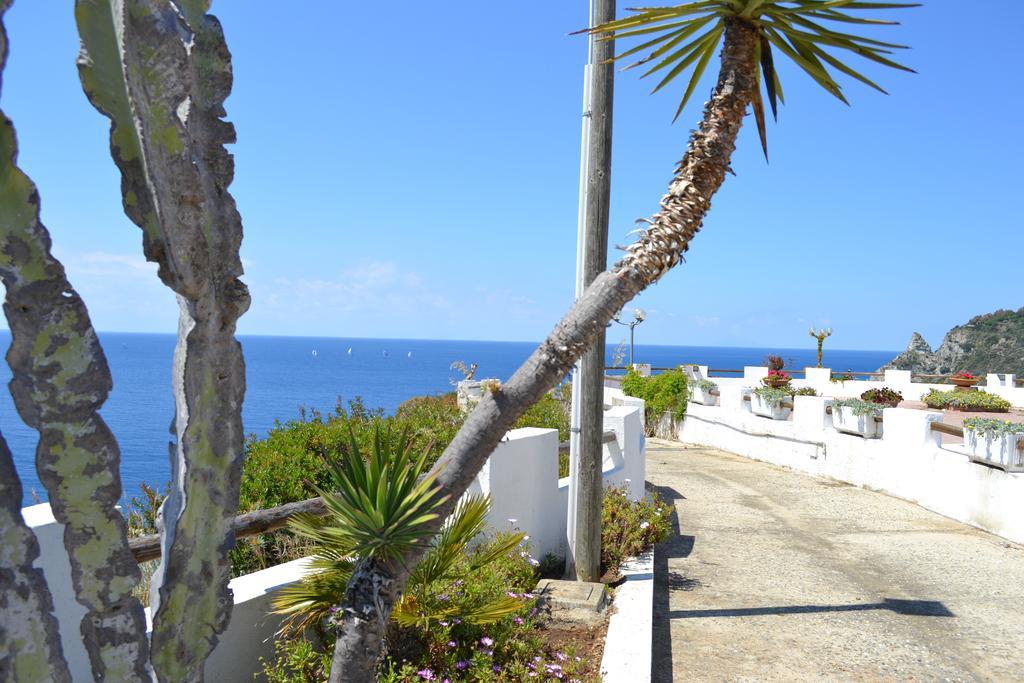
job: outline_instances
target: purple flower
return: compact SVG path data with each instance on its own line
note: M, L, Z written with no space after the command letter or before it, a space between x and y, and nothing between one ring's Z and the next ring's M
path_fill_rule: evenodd
M564 661L566 660L566 656L564 653L560 652L556 652L555 657L560 661Z
M444 620L440 621L439 620L439 624L444 627L448 627L449 626L449 622Z
M493 665L492 666L492 670L496 673L501 673L502 669L500 665L495 664Z
M452 640L448 642L448 646L449 648L453 648L457 646L457 642L453 640Z
M426 680L435 680L435 674L429 669L424 669L417 672L417 674L421 679Z
M450 599L448 595L443 593L437 595L437 599L441 601L447 601Z
M523 618L516 616L513 620L514 623L518 625L522 625L524 622Z
M456 669L461 671L466 669L470 666L470 662L465 660L460 660L455 665Z
M484 654L489 656L493 656L493 650L489 649L482 650Z
M539 566L540 562L537 560L531 557L530 559L529 557L529 562L532 566L537 567Z
M491 647L494 643L493 639L490 638L486 636L482 637L484 638L481 638L480 643L486 647Z
M508 591L507 594L510 598L520 598L519 594L516 593L512 591Z

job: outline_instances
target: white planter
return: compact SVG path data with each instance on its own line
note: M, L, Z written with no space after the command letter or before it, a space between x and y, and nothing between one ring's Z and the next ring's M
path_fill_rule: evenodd
M791 408L781 406L781 404L774 407L770 406L761 396L755 393L750 393L750 399L751 411L757 415L770 418L774 420L787 420L791 412Z
M874 418L876 413L872 412L865 415L855 415L851 406L832 406L832 420L834 428L838 431L850 434L859 435L865 438L877 438L881 436L878 423Z
M1024 434L979 435L976 431L964 429L964 440L973 460L989 463L1000 467L1011 472L1015 471L1024 472L1024 453L1018 447L1018 443L1024 440Z
M715 406L717 397L709 392L703 390L698 387L693 387L693 389L690 397L690 401L701 405L710 406Z

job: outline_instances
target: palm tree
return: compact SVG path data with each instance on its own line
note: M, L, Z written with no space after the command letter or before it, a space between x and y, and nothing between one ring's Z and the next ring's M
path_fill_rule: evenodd
M725 179L745 113L751 106L765 147L761 78L774 116L784 95L773 62L773 49L788 57L830 94L847 102L829 67L881 90L877 85L832 54L852 53L883 65L910 71L884 56L899 46L826 28L820 23L888 25L894 22L857 16L859 11L910 7L915 5L847 0L704 0L668 7L639 10L629 17L587 29L611 39L645 36L645 42L623 53L621 57L650 50L640 63L655 62L648 73L665 72L656 89L663 88L680 75L692 71L676 116L691 96L721 43L718 79L698 129L693 132L662 205L621 261L597 277L537 350L503 386L483 398L434 468L438 494L447 498L433 510L439 516L427 524L437 530L508 429L523 412L566 375L571 366L626 303L678 263L701 226L712 198ZM370 558L357 562L346 591L330 680L371 681L387 618L410 577L411 570L427 550L413 547L398 560Z

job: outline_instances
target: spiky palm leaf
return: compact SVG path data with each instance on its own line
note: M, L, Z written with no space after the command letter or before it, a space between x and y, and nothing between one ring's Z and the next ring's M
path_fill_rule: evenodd
M490 507L489 496L468 496L459 501L458 507L436 538L434 546L412 572L406 593L391 614L398 624L426 629L440 621L456 616L467 623L484 624L493 622L522 610L525 604L522 598L504 597L489 600L484 599L472 604L462 603L450 606L417 599L416 594L428 595L428 584L454 580L460 563L473 539L483 532ZM496 539L483 551L475 554L469 559L468 572L474 572L517 548L525 538L525 534L517 533Z
M394 560L413 547L425 544L432 533L427 531L428 523L438 515L433 511L447 498L436 496L435 475L425 475L430 448L424 449L418 457L413 455L407 434L403 433L392 446L390 433L382 435L378 427L374 437L372 452L363 456L354 435L350 433L350 445L338 459L326 459L332 482L333 491L324 491L314 487L325 502L331 524L312 523L308 518L299 518L293 526L298 533L333 548L348 550L361 557Z
M920 4L846 0L701 0L667 7L634 9L633 15L587 29L607 40L643 36L643 42L617 55L618 60L647 52L626 69L653 63L641 77L658 73L661 78L652 92L657 92L683 74L691 73L673 120L678 117L695 90L719 45L727 20L739 20L753 26L759 34L757 67L773 116L777 119L777 102L784 102L781 83L775 66L773 48L788 57L821 87L844 103L848 102L830 67L884 93L880 86L849 66L829 51L845 51L886 66L906 71L914 71L885 56L906 47L836 30L819 22L877 25L895 25L899 22L857 16L854 12L913 7ZM764 154L767 159L764 107L759 87L755 92L752 104Z
M491 502L487 496L468 496L460 501L455 511L435 539L427 555L413 571L405 595L391 614L399 625L427 628L441 620L456 617L468 623L486 624L524 609L525 601L519 598L503 597L496 600L484 600L472 605L463 604L442 606L433 601L418 601L414 593L428 594L427 585L437 582L454 580L454 573L473 539L483 532ZM281 632L296 634L323 620L343 599L358 550L353 544L351 534L336 532L337 523L348 523L330 516L323 518L310 515L300 515L290 520L289 525L294 532L317 543L317 553L310 562L309 571L301 580L282 589L273 601L274 612L287 616ZM486 551L475 554L470 560L469 571L474 571L516 548L523 540L525 534L513 534L491 543Z

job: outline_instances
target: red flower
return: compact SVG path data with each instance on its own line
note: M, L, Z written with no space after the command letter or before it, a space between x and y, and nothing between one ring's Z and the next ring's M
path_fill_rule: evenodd
M975 379L975 376L968 372L958 372L953 375L954 378L967 379Z

